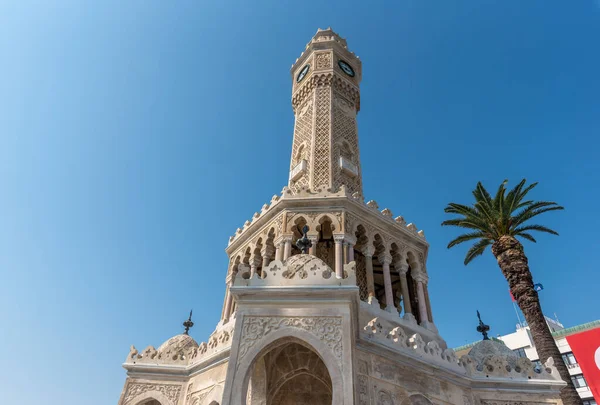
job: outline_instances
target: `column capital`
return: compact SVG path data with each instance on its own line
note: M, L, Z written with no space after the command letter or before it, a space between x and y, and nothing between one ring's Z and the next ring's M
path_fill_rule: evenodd
M381 264L391 264L392 260L392 255L387 252L383 252L378 255L378 258Z
M339 235L333 235L334 240L336 244L338 243L342 243L344 241L345 237L345 235L341 234L337 234Z
M345 241L348 245L353 246L355 245L357 241L356 237L349 235L345 235Z
M395 263L395 267L400 275L403 276L407 273L409 269L409 265L408 264L404 262L405 263L399 262L401 263L397 262Z
M307 234L308 239L311 240L311 241L313 244L318 242L319 236L318 234L315 235Z
M412 278L416 281L425 284L427 284L428 280L428 276L423 273L419 272L414 274L413 273Z
M275 238L274 242L275 246L277 246L285 243L289 241L290 242L292 242L293 238L293 235L281 235L276 238Z
M273 250L272 247L266 244L265 244L260 251L261 254L263 258L266 257L270 256L273 254Z
M361 253L366 257L371 257L374 255L375 249L373 246L369 245L366 246L365 246L361 249Z

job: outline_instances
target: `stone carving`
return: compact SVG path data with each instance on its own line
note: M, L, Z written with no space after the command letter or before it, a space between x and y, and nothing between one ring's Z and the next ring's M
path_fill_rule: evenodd
M332 57L331 53L322 53L316 55L316 69L324 69L331 68L332 66Z
M259 341L270 333L274 331L286 328L299 329L306 331L312 334L328 346L341 364L342 350L342 317L273 317L245 316L243 321L242 330L242 337L239 352L239 359L243 358L249 350Z
M364 375L360 375L357 377L358 381L358 393L359 405L368 405L369 403L368 377Z
M306 103L300 108L296 120L294 135L294 139L292 147L292 160L290 170L292 170L295 164L297 164L296 158L302 159L303 157L307 157L310 152L307 145L312 144L313 118L313 104L312 99L308 99ZM297 192L303 187L310 187L309 174L311 170L312 159L308 158L306 159L306 168L300 178L290 184L290 186L293 192Z
M548 404L544 402L532 401L524 401L502 400L482 400L480 405L548 405Z
M182 389L181 385L167 384L134 383L130 383L127 388L127 390L123 401L123 405L127 404L143 393L151 391L155 391L159 392L165 396L175 405L177 404Z
M330 129L331 121L330 117L331 89L327 87L318 87L316 91L316 97L317 103L316 107L315 130L315 135L313 156L314 162L312 184L313 187L330 187L331 181L329 174L330 172Z
M394 405L393 402L392 398L390 393L384 390L380 390L377 396L377 405Z
M234 281L234 287L254 287L277 286L308 285L351 286L356 286L356 263L352 262L348 264L343 265L343 276L339 279L329 266L322 260L310 254L298 254L291 257L284 262L273 260L262 272L262 277L255 274L252 278L247 271L239 271Z
M381 211L382 215L384 215L386 217L392 218L393 216L393 214L391 210L387 208L386 208Z
M376 209L380 208L379 207L376 201L374 200L370 200L366 205L371 208Z

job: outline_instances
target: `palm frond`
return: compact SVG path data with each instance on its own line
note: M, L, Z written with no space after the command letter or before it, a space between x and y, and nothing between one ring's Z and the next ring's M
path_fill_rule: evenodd
M518 214L512 219L511 228L514 229L528 220L536 216L546 212L557 210L564 210L564 207L560 206L552 206L548 207L542 208L535 210L531 210L528 208Z
M529 225L517 228L512 231L512 235L516 236L520 234L525 231L529 231L532 230L549 233L554 235L558 235L558 232L555 231L549 228L542 225L538 225L532 224L534 225Z
M505 186L509 180L505 179L500 185L494 198L493 205L494 210L498 211L501 210L505 196L506 189Z
M516 200L517 204L520 204L523 199L527 194L530 191L537 186L537 184L539 183L536 182L532 183L524 189L521 189L516 197Z
M448 220L442 222L441 226L455 226L463 228L472 229L478 230L486 232L491 233L491 228L490 230L489 224L484 221L481 221L475 218L463 219L465 218L456 218Z
M537 242L535 238L530 234L528 233L523 232L516 236L524 237L522 238L526 239L535 243Z
M467 265L476 257L482 255L486 248L488 246L494 242L490 239L482 239L476 243L470 248L465 257L464 264Z
M519 196L522 189L526 182L526 179L523 179L520 183L515 186L512 190L510 190L506 198L507 208L507 212L509 215L516 210L516 208L518 205L517 199Z
M476 200L476 202L486 206L487 208L492 209L493 209L493 202L490 195L481 182L478 182L473 194Z
M472 207L460 204L453 203L449 203L447 207L443 210L447 213L459 214L468 217L479 217L480 213L476 209Z
M483 238L487 238L489 235L485 232L478 231L480 232L475 232L464 234L459 236L453 240L448 244L447 248L451 248L461 243L475 239Z

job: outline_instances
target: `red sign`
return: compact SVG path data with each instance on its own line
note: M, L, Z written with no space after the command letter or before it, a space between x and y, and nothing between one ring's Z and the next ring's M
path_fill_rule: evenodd
M566 336L566 338L579 365L586 381L591 390L593 395L596 399L600 398L600 327L583 332Z

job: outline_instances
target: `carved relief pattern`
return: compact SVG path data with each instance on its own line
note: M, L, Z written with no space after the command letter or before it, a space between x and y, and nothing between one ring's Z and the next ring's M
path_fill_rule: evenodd
M357 285L359 288L359 293L361 301L367 301L368 297L367 281L366 274L366 268L365 259L363 255L359 255L355 257L356 265L356 269Z
M140 395L146 392L151 391L157 391L161 393L167 397L172 403L176 405L181 391L181 385L161 384L137 383L133 383L128 385L126 394L123 401L124 405L128 403Z
M331 244L328 246L327 242L318 242L316 249L316 256L322 260L331 268L335 268L335 254L333 245Z
M291 170L303 159L307 161L306 171L301 177L289 185L293 192L297 192L300 188L309 186L309 180L308 173L310 173L311 161L309 157L312 141L313 117L313 102L310 97L298 110L296 117L296 121L293 145L292 148ZM303 148L302 153L300 153L300 148Z
M334 172L333 187L336 189L343 184L346 185L347 189L351 194L355 192L362 193L360 169L358 139L356 117L356 110L352 102L344 98L338 92L334 93L333 118L333 129L334 149L333 156L336 163ZM343 172L339 166L339 159L341 155L355 164L358 170L358 175L353 177Z
M316 55L316 69L324 69L331 68L332 58L331 53L322 53Z
M329 87L321 86L317 88L316 101L315 140L315 147L313 153L313 178L312 189L321 188L330 188L330 155L331 149L330 130L331 116L330 118L331 88Z
M368 384L368 377L363 375L358 375L358 393L359 405L368 405L369 401Z
M335 356L341 364L342 349L342 321L341 317L273 317L245 316L243 321L242 332L239 354L240 359L259 341L271 332L286 328L300 329L309 332L314 335L326 345L330 348Z
M543 405L546 403L542 402L520 401L502 400L482 400L480 405Z

